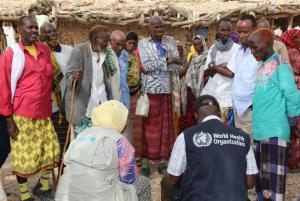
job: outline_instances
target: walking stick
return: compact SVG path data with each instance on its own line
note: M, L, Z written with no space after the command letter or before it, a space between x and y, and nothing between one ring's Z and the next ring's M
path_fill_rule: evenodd
M64 166L63 163L64 159L64 155L68 147L69 142L70 144L70 139L72 128L71 130L73 120L74 102L74 98L75 94L76 84L77 80L73 80L72 85L71 101L70 106L69 121L67 133L66 140L63 151L62 155L61 164L60 164L58 176L55 182L55 188L57 185L60 177L61 177L63 170Z

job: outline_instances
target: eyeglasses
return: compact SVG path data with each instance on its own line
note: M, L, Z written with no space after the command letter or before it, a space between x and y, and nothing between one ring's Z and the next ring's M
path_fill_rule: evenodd
M58 38L58 34L56 33L52 34L47 34L41 35L42 40L47 41L57 40Z

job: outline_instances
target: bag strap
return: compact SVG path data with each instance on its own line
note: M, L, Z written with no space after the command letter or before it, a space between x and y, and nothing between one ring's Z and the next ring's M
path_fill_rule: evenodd
M145 82L142 82L141 86L141 90L143 95L146 93L145 90L147 86L148 76L147 74L143 73L143 74L145 77Z

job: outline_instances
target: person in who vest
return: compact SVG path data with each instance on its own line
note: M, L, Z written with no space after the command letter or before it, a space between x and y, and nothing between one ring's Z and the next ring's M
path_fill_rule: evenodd
M250 140L249 135L236 128L225 125L220 118L220 107L218 101L212 96L208 95L204 95L197 98L195 104L195 114L198 124L186 130L178 136L173 148L167 171L170 175L168 176L171 184L173 185L171 196L171 200L190 201L216 201L246 201L248 188L253 188L255 184L255 175L258 171L253 151L250 145Z

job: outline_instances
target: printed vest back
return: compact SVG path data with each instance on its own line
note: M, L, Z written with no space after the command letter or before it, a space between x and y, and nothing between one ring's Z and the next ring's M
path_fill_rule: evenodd
M247 195L246 172L247 167L246 156L250 147L250 141L248 135L233 127L228 127L218 120L215 119L209 120L184 131L184 135L186 147L187 165L186 171L183 176L182 185L182 201L236 201L247 201Z

